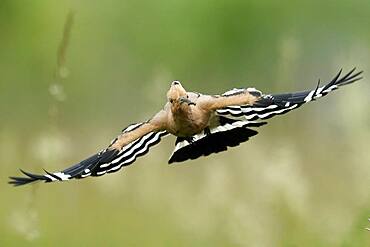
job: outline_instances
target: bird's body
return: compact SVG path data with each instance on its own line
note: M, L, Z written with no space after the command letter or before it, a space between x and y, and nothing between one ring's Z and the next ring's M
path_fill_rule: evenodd
M179 81L173 81L167 95L168 101L161 110L146 122L133 124L124 129L120 135L105 149L85 160L60 172L48 173L41 175L37 175L22 171L28 177L12 177L10 183L17 186L36 181L43 181L47 182L69 180L75 178L82 178L90 176L99 176L116 171L134 162L136 158L148 152L150 147L158 143L162 137L171 134L177 137L175 149L168 163L179 162L223 151L230 147L236 146L258 133L254 128L267 124L263 120L288 112L308 102L312 101L325 95L341 86L349 84L362 78L358 76L363 72L354 73L354 69L341 78L339 73L330 83L321 87L317 86L315 90L293 93L266 95L253 88L232 89L221 95L209 95L186 91Z
M193 98L188 97L196 105L191 105L183 104L178 107L171 107L171 104L166 104L165 108L168 113L168 117L167 126L166 130L173 135L183 137L188 137L200 133L203 129L207 127L210 117L210 113L205 111L201 109L196 104L198 99L191 97Z
M210 96L206 95L203 95L191 92L186 93L187 98L192 104L183 103L178 105L172 106L174 104L168 103L165 105L164 110L167 114L166 129L169 133L179 137L190 137L196 134L201 133L205 129L211 127L213 122L215 121L217 117L212 110L208 109L203 106L202 102L207 101Z
M123 147L140 136L145 132L149 131L165 131L178 137L183 137L185 138L193 136L202 132L207 128L209 128L217 124L218 117L215 113L216 109L222 108L231 105L252 104L258 98L250 94L247 89L244 90L235 95L226 97L205 95L192 92L186 92L179 81L174 81L171 86L167 94L169 102L166 103L163 109L156 114L141 127L142 131L137 130L136 132L124 133L112 147L119 149Z

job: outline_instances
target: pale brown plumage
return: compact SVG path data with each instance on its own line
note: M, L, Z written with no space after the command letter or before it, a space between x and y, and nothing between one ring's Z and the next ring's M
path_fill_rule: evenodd
M69 180L75 178L83 178L89 176L100 176L106 173L114 172L134 162L136 158L148 152L150 147L158 143L162 137L171 134L177 137L175 149L168 163L179 162L223 151L230 147L236 146L258 133L253 129L267 123L261 121L290 111L299 107L305 103L316 100L341 86L349 84L361 79L360 75L362 71L355 73L355 68L348 73L340 78L341 72L325 86L318 86L313 90L293 93L266 95L253 88L233 89L221 95L207 95L186 91L179 81L173 81L167 93L167 102L162 110L157 113L148 121L131 125L124 129L121 134L107 148L75 165L60 172L51 173L47 172L43 175L37 175L22 171L28 177L12 177L9 183L17 186L36 181L43 181L47 182Z
M229 96L213 96L196 94L191 92L188 94L179 81L174 81L167 93L168 101L164 108L148 121L138 128L130 132L121 134L111 148L119 150L121 149L129 143L146 134L153 131L158 131L165 130L176 136L183 137L189 137L202 132L205 128L209 128L213 117L215 117L214 111L232 105L251 105L259 98L252 95L246 90L244 92Z

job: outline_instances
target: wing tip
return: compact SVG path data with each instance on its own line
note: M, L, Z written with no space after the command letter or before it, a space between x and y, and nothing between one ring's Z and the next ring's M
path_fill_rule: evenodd
M28 184L34 182L38 181L39 180L27 177L18 177L10 176L9 179L8 184L15 186L13 187L17 187L19 186Z
M357 67L355 67L352 69L346 74L340 78L339 79L340 72L341 74L342 68L341 70L338 74L332 81L330 84L341 86L353 83L362 79L363 79L362 73L365 71L361 70L357 72L356 71Z
M34 182L41 181L49 182L50 179L42 175L34 174L27 172L21 169L19 169L21 173L22 173L26 176L24 177L19 177L11 176L9 177L10 181L8 181L8 184L12 185L15 187L17 187L23 185L29 184Z

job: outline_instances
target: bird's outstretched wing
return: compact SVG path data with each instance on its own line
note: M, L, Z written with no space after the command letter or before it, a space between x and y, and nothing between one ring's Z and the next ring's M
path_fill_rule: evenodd
M258 98L253 104L245 105L235 105L216 110L215 112L218 117L218 125L210 129L210 131L196 135L191 139L177 139L175 149L168 163L181 162L190 159L195 159L201 156L206 156L212 153L216 153L227 150L227 148L239 145L258 133L256 130L250 129L267 123L259 120L264 120L274 116L284 114L299 107L305 103L316 100L337 89L341 86L352 83L361 79L362 71L358 72L353 69L341 78L342 69L329 83L322 87L318 84L314 90L290 93L265 95L253 88L243 89L233 89L222 94L223 98L244 93L247 89L249 93Z
M342 70L327 84L320 87L320 79L316 89L299 92L291 93L261 95L261 96L254 104L250 105L229 106L216 111L217 115L236 120L245 120L252 121L260 119L268 119L276 115L284 114L303 105L308 102L313 101L328 94L328 93L337 89L342 86L347 85L362 79L361 75L363 71L355 72L355 68L340 78ZM236 91L239 89L234 89L228 92Z
M124 166L128 166L135 161L137 157L141 156L147 153L151 147L158 143L162 137L166 136L168 132L164 130L158 131L156 127L147 122L141 123L133 124L123 129L122 134L112 141L109 147L97 153L75 165L59 172L49 172L45 171L45 174L41 175L34 174L21 170L22 173L26 175L26 177L10 177L9 184L16 186L22 185L37 181L51 182L56 181L61 181L84 178L90 176L100 176L109 173L115 172L119 170Z

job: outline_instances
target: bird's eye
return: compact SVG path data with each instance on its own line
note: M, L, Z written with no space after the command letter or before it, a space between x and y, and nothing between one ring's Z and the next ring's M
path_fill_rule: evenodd
M173 103L174 100L173 99L169 99L169 102L172 103Z

